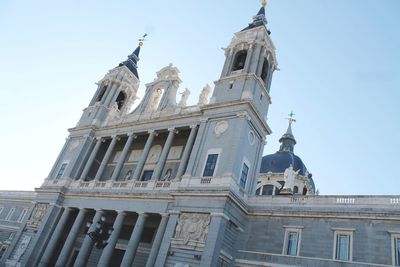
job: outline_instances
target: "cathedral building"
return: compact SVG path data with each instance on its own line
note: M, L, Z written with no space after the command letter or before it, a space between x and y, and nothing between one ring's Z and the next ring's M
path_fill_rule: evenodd
M354 267L377 266L400 266L400 196L323 196L318 194L312 176L299 156L293 154L296 141L292 129L293 117L289 118L288 130L281 137L278 152L262 157L266 136L272 132L266 120L270 103L271 80L278 64L263 5L249 25L236 33L225 50L225 60L220 77L213 88L205 84L196 105L187 106L188 90L177 101L177 92L181 81L178 68L170 64L157 72L154 80L146 84L145 95L133 110L139 87L138 64L142 42L127 59L112 69L97 83L98 87L75 127L69 129L69 135L47 178L34 192L0 191L0 266L78 267L91 266L162 266L179 267L212 266L333 266Z

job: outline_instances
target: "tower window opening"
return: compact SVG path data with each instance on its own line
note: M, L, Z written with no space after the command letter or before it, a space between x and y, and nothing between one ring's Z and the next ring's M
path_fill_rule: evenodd
M306 195L307 193L307 188L305 186L303 189L303 195Z
M120 92L116 100L117 106L120 111L121 109L122 108L124 104L126 99L126 95L122 92Z
M247 51L246 50L242 50L242 51L237 52L237 54L236 54L233 66L232 71L235 71L243 69L245 64L247 55Z
M263 195L273 195L274 190L274 186L272 185L265 185L264 187L263 185L262 194Z
M107 87L108 86L103 86L96 100L96 102L98 102L102 100L105 94Z
M268 74L269 67L269 63L266 57L264 60L264 61L262 69L261 78L264 82L265 83L267 82Z

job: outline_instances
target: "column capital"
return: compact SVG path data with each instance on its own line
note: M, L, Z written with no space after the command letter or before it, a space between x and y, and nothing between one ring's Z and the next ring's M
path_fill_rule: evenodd
M201 118L200 121L201 123L205 123L208 122L209 118Z
M139 218L139 216L146 217L148 216L148 213L141 211L140 212L136 212L138 216Z
M170 215L174 214L178 215L182 212L178 210L172 210L168 212L170 213L168 214L172 214Z
M228 222L230 219L226 214L222 213L219 213L215 212L217 213L211 213L211 217L221 217L227 220Z
M127 212L123 210L116 210L117 214L120 215L126 216L127 214Z
M127 136L129 137L133 136L131 137L136 138L138 137L132 132L128 133L127 132Z
M177 134L180 132L175 128L168 128L168 132L174 132L172 133Z
M149 130L148 133L149 135L153 134L151 135L158 136L158 132L154 130Z
M197 128L198 125L196 124L188 126L191 128L189 129L193 129Z
M159 213L161 217L168 217L169 215L169 213L165 212L167 213Z

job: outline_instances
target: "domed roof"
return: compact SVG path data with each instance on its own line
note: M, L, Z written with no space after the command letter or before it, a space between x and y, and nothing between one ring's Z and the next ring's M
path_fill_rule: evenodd
M281 144L280 149L276 153L264 156L262 159L260 170L260 173L284 173L286 169L292 165L294 172L299 170L299 174L303 176L307 176L309 178L310 184L313 188L315 190L314 182L311 175L302 161L298 156L294 154L294 145L297 143L292 133L291 121L287 130L279 140Z
M283 173L291 164L294 171L300 170L299 174L304 176L308 174L307 169L300 158L292 152L286 151L278 151L276 153L264 156L262 159L260 173L266 173L270 172L275 173Z

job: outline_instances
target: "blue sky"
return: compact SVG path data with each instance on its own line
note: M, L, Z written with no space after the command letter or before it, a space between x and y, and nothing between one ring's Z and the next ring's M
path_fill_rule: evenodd
M188 87L191 92L189 103L195 103L203 86L218 79L224 62L223 52L220 48L228 45L234 33L246 27L261 6L258 0L216 1L104 1L17 1L5 0L0 2L0 92L2 121L0 141L0 189L27 190L39 187L51 168L68 134L67 129L74 126L96 90L95 82L101 79L107 71L125 59L137 45L137 39L146 32L150 35L140 54L139 69L141 84L139 95L143 95L144 85L154 79L156 71L171 63L180 69L182 82L179 92ZM278 140L287 128L286 116L292 109L296 114L297 123L292 128L298 143L294 152L300 156L313 176L321 194L398 194L400 160L398 155L400 148L400 106L400 37L398 33L400 5L398 0L373 1L369 0L270 0L267 9L268 26L272 32L271 37L275 44L280 71L275 72L271 88L272 103L269 110L268 122L274 133L268 136L264 154L274 153L279 147Z

